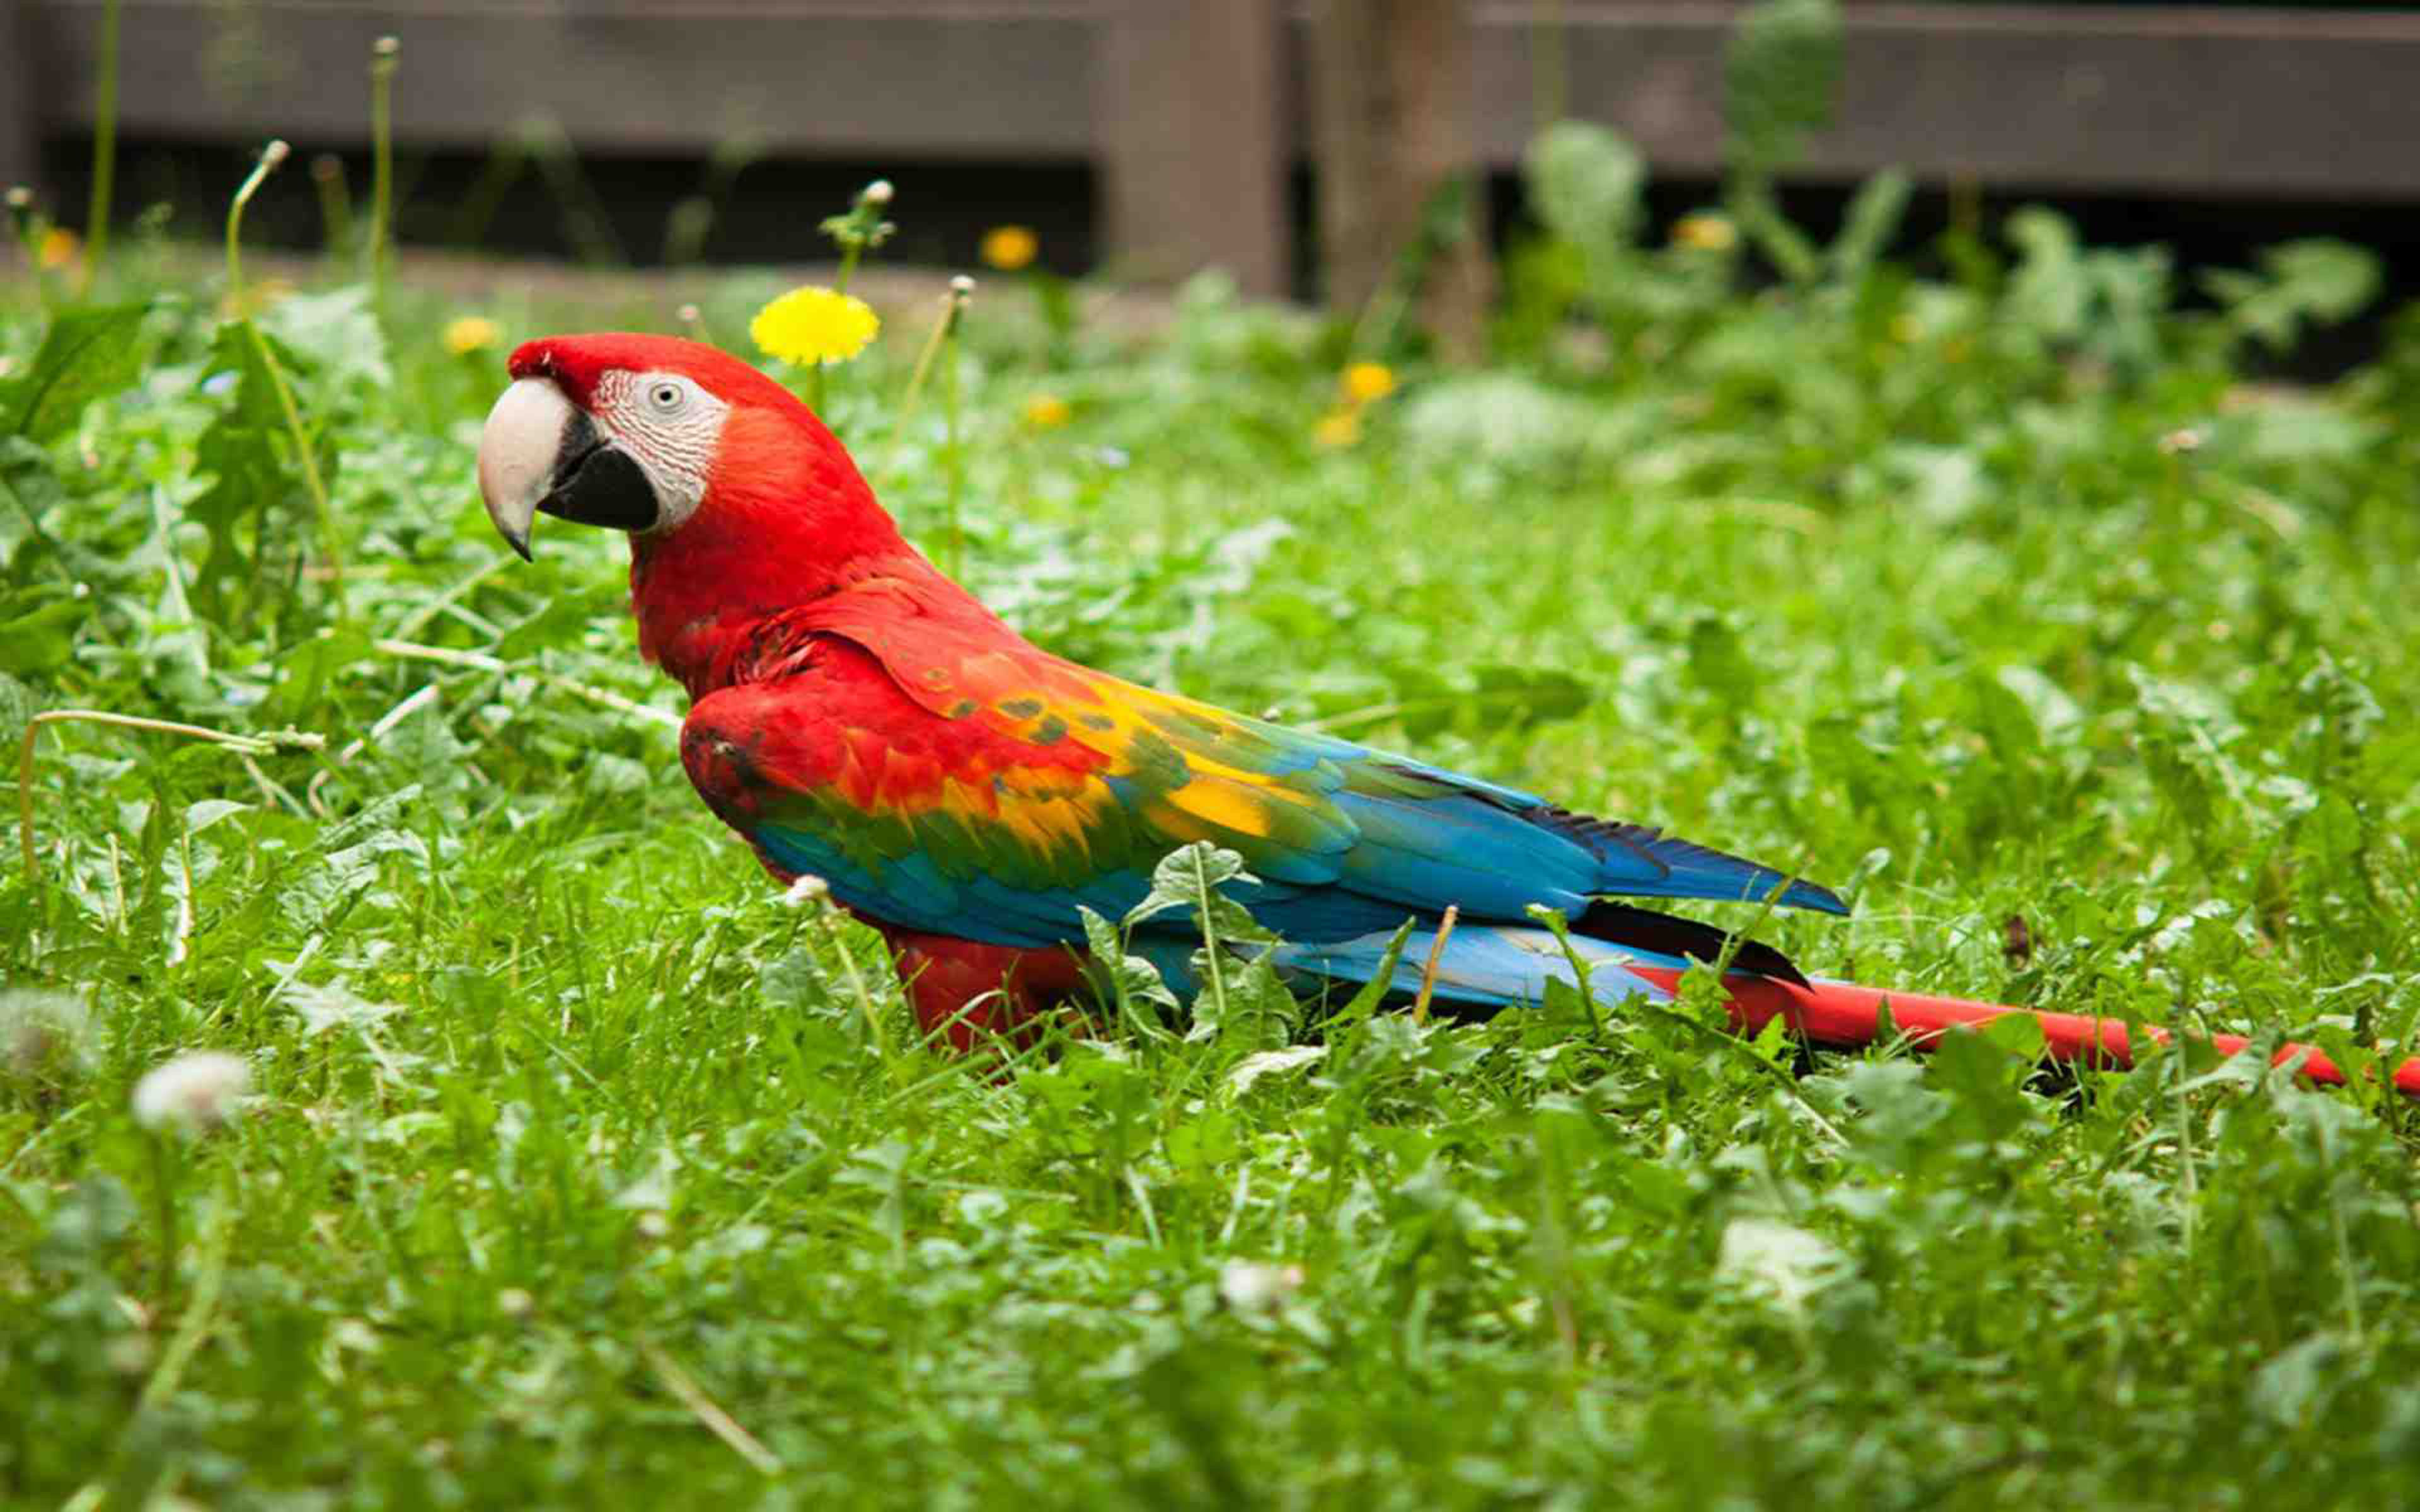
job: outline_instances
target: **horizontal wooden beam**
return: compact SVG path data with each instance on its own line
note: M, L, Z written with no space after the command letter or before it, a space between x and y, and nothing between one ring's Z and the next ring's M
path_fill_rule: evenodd
M1083 0L585 0L482 4L467 0L124 0L122 132L147 137L248 140L281 134L302 147L356 146L367 139L366 64L374 39L394 32L404 45L394 107L398 139L424 147L476 147L546 120L583 150L684 154L736 141L794 155L986 160L1089 158L1094 142L1090 94L1094 7ZM89 124L99 0L29 0L41 69L59 85L50 101L54 127Z
M1844 81L1837 127L1812 141L1795 177L1841 179L1897 163L1922 177L2031 189L2306 196L2420 198L2420 13L2216 8L1853 4L1847 9ZM1622 129L1664 173L1712 174L1722 164L1722 54L1738 8L1722 5L1563 2L1569 114ZM1475 8L1474 65L1488 109L1481 148L1492 163L1514 164L1535 127L1529 106L1539 5L1494 0Z
M363 69L371 38L392 29L405 39L397 132L413 145L473 147L547 117L585 151L691 153L737 138L776 153L859 158L1091 161L1105 155L1098 101L1119 96L1096 76L1096 0L126 0L124 130L138 136L239 141L283 133L302 146L359 144L367 119ZM2144 6L1853 4L1839 125L1813 142L1797 176L1837 181L1897 162L1928 178L2044 190L2420 199L2420 13ZM1512 166L1535 126L1531 92L1542 18L1559 15L1569 112L1619 126L1668 174L1710 175L1721 164L1721 54L1739 8L1702 0L1473 0L1470 51L1483 159ZM46 133L88 125L98 0L0 0L24 8ZM1283 29L1281 149L1298 158L1310 141L1301 112L1305 23L1297 3Z

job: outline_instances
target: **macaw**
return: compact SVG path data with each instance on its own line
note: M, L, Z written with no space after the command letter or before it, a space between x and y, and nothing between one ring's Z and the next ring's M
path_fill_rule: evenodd
M1086 957L1081 908L1116 921L1147 896L1156 863L1184 844L1206 840L1241 855L1252 878L1227 891L1281 940L1274 963L1305 986L1365 984L1387 969L1388 990L1477 1011L1542 1001L1549 982L1581 979L1607 1005L1669 998L1690 957L1712 962L1732 946L1726 986L1743 1028L1776 1015L1819 1041L1861 1044L1884 1023L1931 1032L2009 1010L1906 994L1885 995L1845 983L1810 983L1778 950L1620 899L1764 902L1841 915L1847 906L1826 887L1639 824L1585 816L1522 791L1335 737L1249 717L1077 665L1035 647L908 544L837 440L790 391L752 366L706 345L657 335L608 333L538 339L517 348L479 443L477 480L492 524L524 559L535 514L628 532L639 649L688 691L680 757L700 796L780 880L812 876L886 937L923 1030L967 1049L1078 993ZM1200 934L1189 916L1168 913L1137 927L1131 946L1180 983ZM2123 1026L2040 1014L2055 1053L2122 1060ZM1565 917L1571 951L1529 914L1539 904Z

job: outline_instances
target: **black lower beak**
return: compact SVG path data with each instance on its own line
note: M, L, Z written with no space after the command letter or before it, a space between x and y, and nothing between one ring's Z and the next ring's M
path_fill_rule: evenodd
M626 451L600 437L583 413L568 426L560 451L564 458L537 506L539 511L569 521L633 532L653 528L660 516L659 502L643 469Z

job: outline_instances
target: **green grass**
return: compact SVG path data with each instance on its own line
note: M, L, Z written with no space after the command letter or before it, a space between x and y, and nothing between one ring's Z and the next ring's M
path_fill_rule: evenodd
M1 320L0 739L49 706L326 737L262 755L78 723L45 730L32 785L40 876L0 868L0 965L10 992L64 994L90 1015L0 1075L0 1500L281 1507L472 1505L2096 1506L2393 1504L2420 1458L2420 1244L2410 1114L2370 1080L2327 1094L2196 1052L2050 1081L2009 1043L1963 1037L1929 1060L1753 1053L1669 1016L1593 1025L1569 1001L1480 1026L1238 1015L1191 1038L1109 1026L991 1072L920 1049L874 936L776 890L689 792L668 724L594 695L679 707L633 650L616 538L542 521L535 567L509 560L479 513L470 458L500 363L442 349L442 310L404 287L382 332L357 290L292 299L267 316L331 485L335 540L325 541L271 396L199 288L133 264L92 354L37 360L45 324L22 297ZM2321 1042L2357 1069L2399 1058L2420 1013L2420 752L2407 727L2420 691L2419 336L2326 393L2246 389L2247 344L2328 308L2286 267L2182 316L2142 259L2073 248L2039 222L2004 239L1953 241L1947 282L1847 254L1783 289L1736 294L1730 252L1540 245L1516 257L1497 368L1459 375L1408 361L1349 449L1312 443L1346 352L1336 332L1193 290L1163 336L1053 340L998 283L977 303L968 379L968 577L1043 644L1141 679L1353 734L1784 864L1854 891L1854 918L1771 922L1807 967L1872 982ZM833 414L892 506L930 543L947 508L937 404L895 447L887 418L923 316L835 377ZM246 1058L256 1095L231 1125L191 1142L138 1127L130 1090L167 1057L209 1046ZM670 312L502 307L509 338ZM737 280L704 319L734 343L764 285ZM1300 1268L1299 1287L1236 1300L1244 1263ZM1073 406L1060 429L1018 420L1038 393Z

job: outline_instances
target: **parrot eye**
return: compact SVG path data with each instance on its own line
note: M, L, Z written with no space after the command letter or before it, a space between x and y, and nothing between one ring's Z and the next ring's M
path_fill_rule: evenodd
M685 385L671 379L659 379L650 385L646 391L648 403L658 413L675 413L686 405L689 395Z

